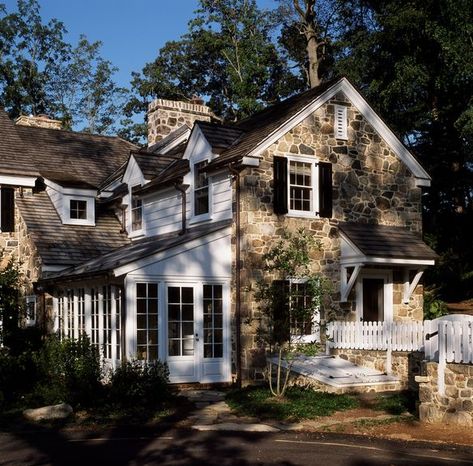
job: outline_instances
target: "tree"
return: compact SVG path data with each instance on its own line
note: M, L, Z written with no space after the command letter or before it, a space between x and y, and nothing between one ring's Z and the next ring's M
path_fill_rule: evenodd
M67 128L78 127L91 132L108 133L114 130L113 124L121 112L126 91L115 84L112 76L118 70L100 56L101 42L89 43L83 35L75 48L64 40L65 28L62 22L54 18L46 24L42 21L38 0L18 0L16 12L9 13L4 6L0 6L0 105L6 108L11 117L16 117L22 114L38 114L45 113L61 119Z
M432 186L424 196L426 237L442 256L439 267L428 273L427 277L430 284L438 285L441 298L454 299L473 297L473 250L469 236L473 223L473 155L472 151L473 121L473 23L471 3L467 0L413 1L389 0L382 2L352 0L342 2L342 15L346 26L336 67L338 73L347 75L362 89L373 105L388 121L433 177Z
M289 380L292 353L294 348L295 336L293 332L302 331L303 326L319 324L313 320L315 312L320 309L323 297L327 290L327 286L320 274L311 271L311 252L320 249L321 244L302 228L295 233L286 232L281 240L274 245L262 258L265 264L264 270L267 274L265 280L258 282L255 297L263 317L258 333L262 343L268 348L270 356L277 354L276 375L276 387L273 383L273 375L274 364L270 361L268 365L268 379L271 391L274 396L280 397L284 396ZM282 367L284 363L286 367L284 379L282 377Z
M178 40L169 42L160 50L155 61L146 65L140 73L134 73L132 84L134 95L127 105L127 116L146 110L147 103L154 98L187 99L195 94L208 97L210 106L214 112L228 121L247 116L262 108L266 105L292 93L296 79L282 59L280 54L271 37L275 24L273 15L257 7L255 0L200 0L199 7L189 24L187 33Z
M280 22L282 26L279 42L286 51L288 58L295 62L305 76L307 86L312 88L320 85L325 76L329 74L333 63L332 36L335 32L336 26L335 22L337 9L335 4L329 0L280 0L281 4L278 10Z

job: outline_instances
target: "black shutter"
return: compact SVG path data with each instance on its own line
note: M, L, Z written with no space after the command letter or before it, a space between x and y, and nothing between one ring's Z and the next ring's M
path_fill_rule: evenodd
M1 232L14 232L14 189L2 187L0 192L1 206Z
M279 157L275 156L273 160L274 180L274 193L273 195L274 211L275 214L285 214L288 212L287 189L287 159L284 157Z
M327 162L321 162L318 164L319 172L319 188L318 192L319 196L319 216L325 218L332 218L332 164Z
M281 344L290 340L290 324L289 301L290 284L288 280L274 280L272 284L273 288L273 294L274 298L273 305L274 305L273 312L273 333L272 337L273 343Z

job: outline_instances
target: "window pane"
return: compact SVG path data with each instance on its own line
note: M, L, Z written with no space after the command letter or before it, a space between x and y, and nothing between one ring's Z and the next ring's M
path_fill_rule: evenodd
M146 329L147 325L147 321L146 316L147 315L139 314L137 316L137 329Z
M180 288L178 287L169 287L168 290L168 302L171 303L179 303L180 301Z
M158 284L156 283L152 283L148 284L148 297L151 298L157 298L158 296Z
M192 321L193 319L193 305L183 305L182 308L182 319L185 321Z
M155 345L151 345L149 348L149 354L148 359L150 360L154 360L158 359L158 347Z
M169 340L168 344L169 346L169 356L179 356L180 354L180 340Z
M148 313L151 314L157 314L158 310L158 306L157 305L158 303L156 299L153 298L148 300Z
M168 307L168 319L171 321L175 321L180 320L180 306L178 305L170 304Z
M146 290L147 288L145 283L137 283L136 287L137 291L137 297L146 297Z
M203 297L206 298L212 298L212 286L210 285L204 285L203 288Z
M149 315L148 321L148 325L149 329L157 329L158 325L158 316L156 315Z
M215 344L214 347L214 357L217 358L223 357L223 344Z
M193 303L193 288L187 287L183 287L182 290L182 302L185 303Z

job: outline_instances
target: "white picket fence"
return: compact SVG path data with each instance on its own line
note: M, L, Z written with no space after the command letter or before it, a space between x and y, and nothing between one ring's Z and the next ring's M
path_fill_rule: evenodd
M377 350L410 351L422 351L424 346L424 327L422 322L412 321L414 322L333 322L328 325L329 344L331 348L354 349Z
M417 322L333 322L328 324L327 331L328 340L326 352L330 352L330 348L372 350L387 351L386 370L390 374L392 366L392 351L424 351L426 360L438 362L438 387L440 395L445 393L445 369L447 363L473 364L473 316L463 315L449 315L431 321Z

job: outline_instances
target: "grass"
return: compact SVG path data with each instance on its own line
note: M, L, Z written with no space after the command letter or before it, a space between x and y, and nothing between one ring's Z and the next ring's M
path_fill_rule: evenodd
M416 394L409 392L402 392L387 395L379 396L376 402L373 407L374 409L379 411L383 411L389 414L400 415L407 412L411 413L415 413L416 407L415 405L416 401Z
M292 387L288 389L284 398L280 399L273 397L267 387L248 387L240 390L234 390L228 393L226 400L230 407L239 415L255 416L264 419L286 420L294 421L332 415L335 412L355 408L359 406L358 401L354 397L346 395L341 395L319 392L309 389L305 389L297 387Z

